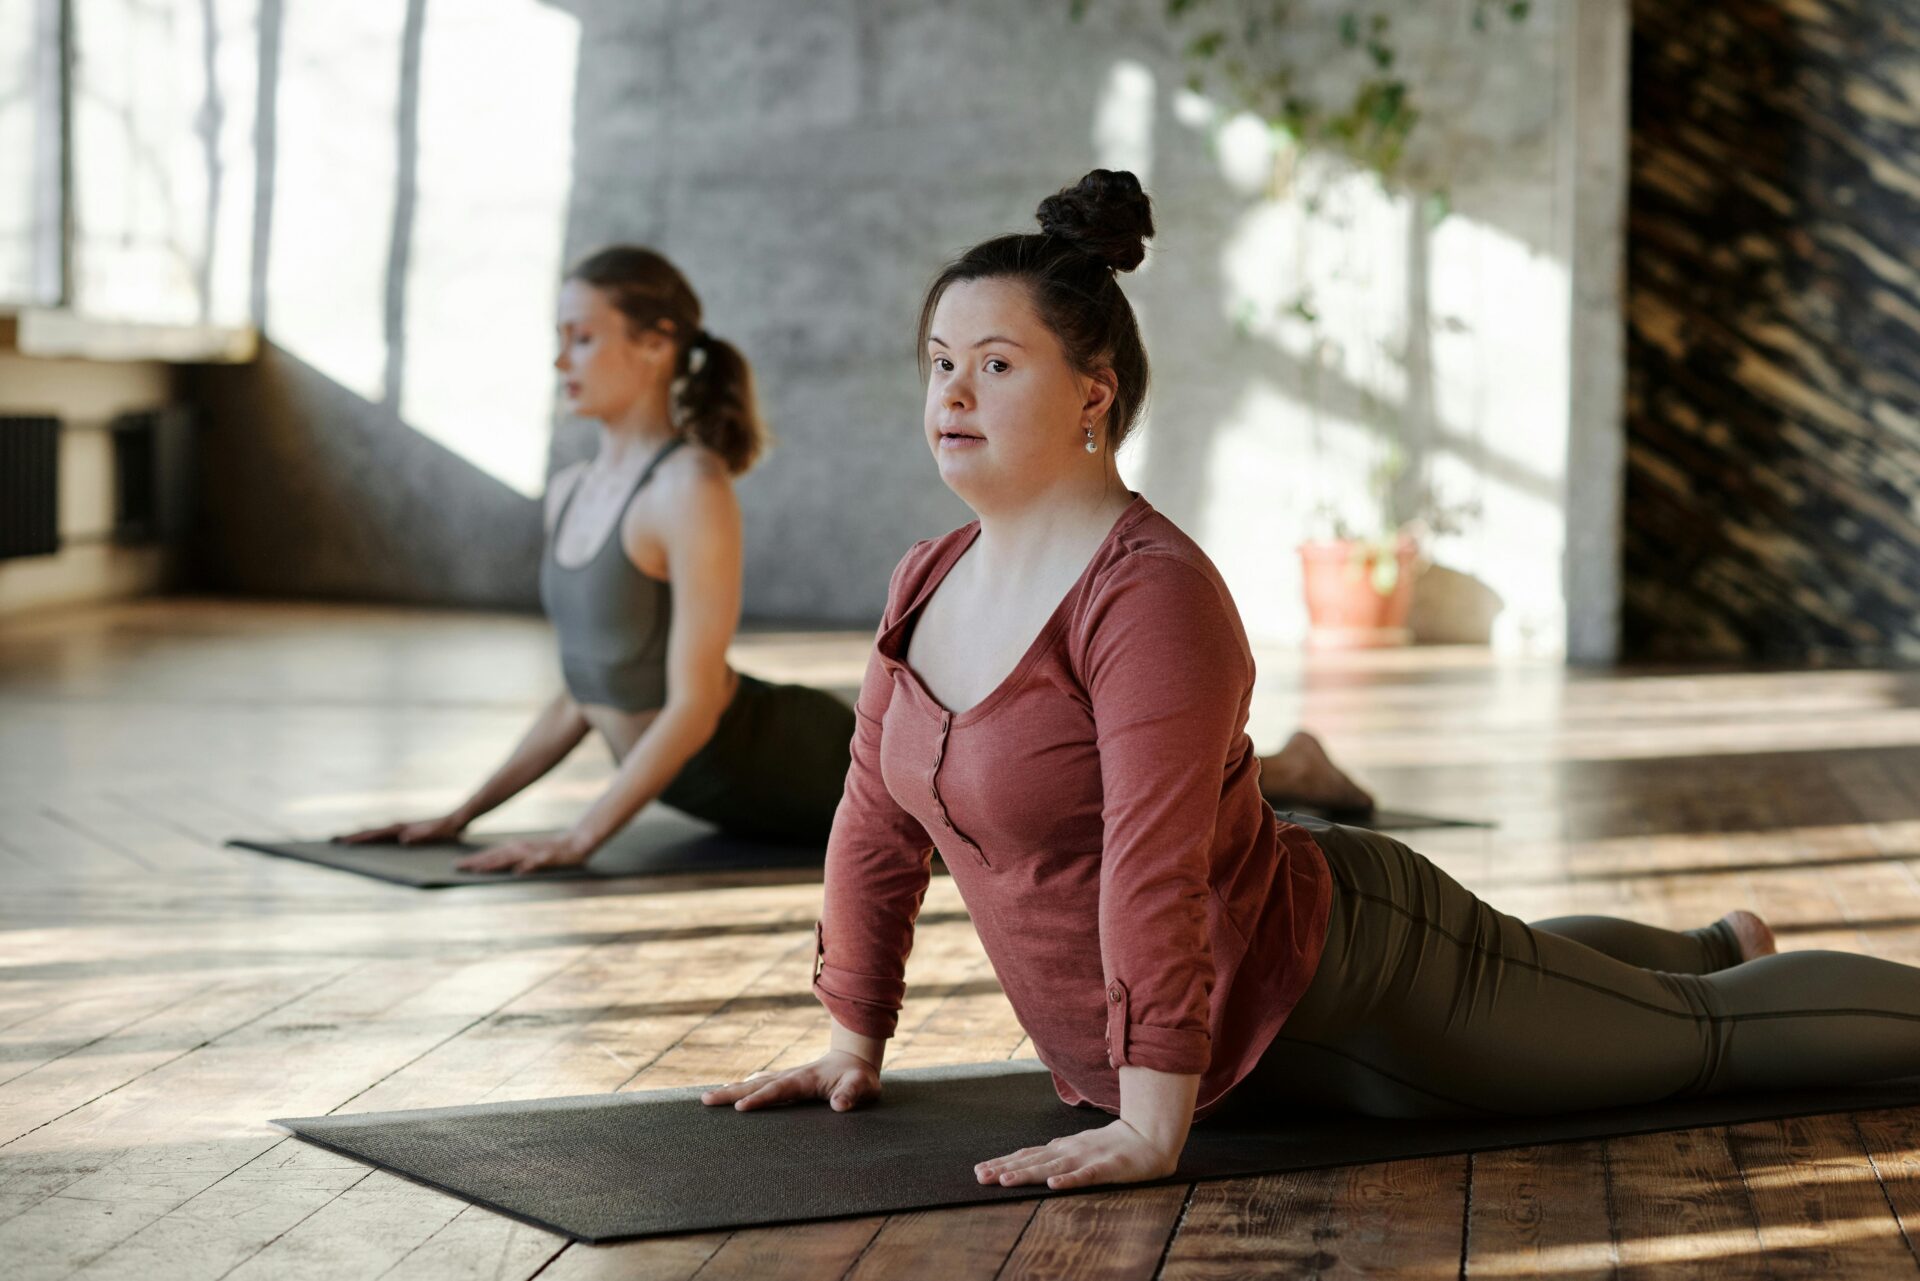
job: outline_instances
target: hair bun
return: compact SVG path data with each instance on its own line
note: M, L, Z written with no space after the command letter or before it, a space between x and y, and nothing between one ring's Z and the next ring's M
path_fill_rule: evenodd
M1035 214L1044 234L1071 242L1082 252L1117 271L1132 271L1145 259L1145 240L1154 233L1150 201L1133 172L1096 169L1084 176L1079 183L1042 200Z

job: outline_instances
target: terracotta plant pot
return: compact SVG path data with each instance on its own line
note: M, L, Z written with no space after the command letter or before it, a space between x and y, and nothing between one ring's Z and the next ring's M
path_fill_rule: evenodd
M1407 645L1412 639L1408 624L1418 564L1418 545L1412 537L1402 535L1394 548L1398 573L1391 591L1383 594L1374 586L1376 563L1381 551L1377 544L1347 540L1309 541L1300 546L1305 597L1310 623L1308 646L1314 649L1356 649Z

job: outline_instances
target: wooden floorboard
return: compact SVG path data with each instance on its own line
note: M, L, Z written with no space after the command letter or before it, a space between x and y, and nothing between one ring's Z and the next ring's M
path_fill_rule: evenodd
M1410 1281L1456 1277L1461 1269L1466 1230L1465 1216L1472 1171L1472 1157L1460 1156L1347 1167L1338 1171L1322 1230L1322 1249L1330 1256L1318 1274L1327 1277L1392 1277Z
M1330 1246L1332 1204L1346 1184L1346 1174L1337 1170L1316 1170L1246 1179L1195 1184L1159 1275L1166 1281L1230 1281L1253 1276L1319 1276L1339 1257Z
M1621 1275L1631 1277L1691 1278L1754 1277L1769 1275L1752 1200L1729 1147L1726 1130L1711 1129L1638 1136L1606 1142L1610 1184L1609 1208Z
M805 1061L823 1044L826 1019L806 989L818 884L734 876L424 893L222 847L230 835L312 836L448 805L496 762L555 682L546 628L520 616L176 600L47 615L0 630L0 1271L9 1278L457 1278L981 1277L1888 1277L1920 1273L1920 1110L1879 1112L1205 1183L586 1247L285 1137L267 1117L685 1086ZM1398 806L1498 819L1499 827L1413 834L1413 844L1501 908L1529 917L1608 911L1684 928L1749 905L1776 921L1784 947L1834 947L1920 963L1920 675L1886 672L1595 674L1439 650L1304 659L1263 652L1250 732L1267 748L1303 718ZM891 1063L921 1066L1031 1055L948 879L931 887ZM744 636L737 661L761 675L851 687L864 665L864 634ZM585 751L487 823L501 831L566 823L610 776L604 757Z
M1465 1235L1465 1275L1470 1278L1527 1278L1549 1276L1569 1281L1614 1277L1620 1264L1610 1228L1608 1158L1604 1141L1552 1145L1475 1154L1472 1165L1472 1180Z
M948 1281L990 1281L1001 1275L1009 1257L1029 1227L1042 1203L1033 1200L890 1215L847 1276L850 1281L886 1281L906 1277L928 1277Z
M1768 1272L1775 1277L1828 1278L1847 1276L1891 1278L1916 1275L1914 1260L1851 1116L1788 1118L1734 1127L1728 1133L1730 1147L1749 1195Z
M1042 1201L1015 1244L999 1276L1004 1281L1144 1281L1157 1273L1188 1196L1189 1188L1177 1185L1151 1188L1106 1190Z

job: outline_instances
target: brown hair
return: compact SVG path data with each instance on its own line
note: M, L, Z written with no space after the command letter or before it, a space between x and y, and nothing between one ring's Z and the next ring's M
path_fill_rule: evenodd
M930 285L921 313L919 329L920 359L925 370L926 346L935 309L947 289L956 282L995 278L1017 279L1027 286L1036 312L1060 342L1073 369L1085 376L1102 367L1112 369L1118 386L1107 417L1109 446L1116 449L1130 432L1146 400L1150 369L1134 313L1115 275L1136 268L1145 257L1145 240L1154 233L1150 201L1131 172L1095 169L1077 184L1043 200L1036 211L1041 233L1004 235L978 244L947 265Z
M720 456L733 475L747 472L771 441L758 411L750 366L735 346L704 331L701 304L683 275L663 255L641 246L614 245L590 254L569 271L566 278L600 289L637 332L653 328L676 341L675 398L676 422L682 433Z

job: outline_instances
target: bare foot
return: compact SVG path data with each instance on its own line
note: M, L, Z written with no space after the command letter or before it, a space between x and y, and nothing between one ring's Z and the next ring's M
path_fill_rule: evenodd
M1374 803L1372 795L1336 766L1317 738L1304 731L1294 733L1278 754L1261 759L1261 790L1270 801L1309 806L1342 812L1372 810Z
M1777 950L1774 934L1764 920L1753 912L1742 910L1736 910L1725 915L1722 919L1734 933L1738 942L1743 962L1774 954Z

